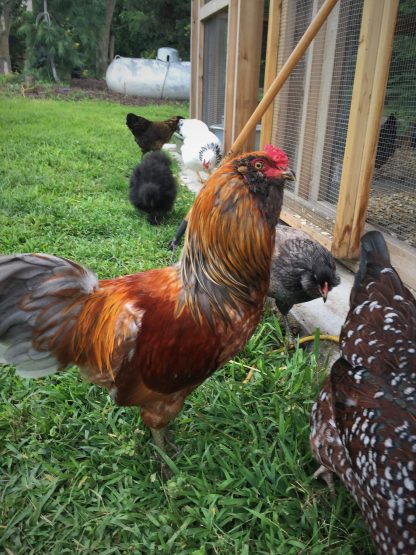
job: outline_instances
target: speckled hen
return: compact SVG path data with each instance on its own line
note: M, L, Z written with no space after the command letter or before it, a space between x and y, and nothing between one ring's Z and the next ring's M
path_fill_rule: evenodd
M323 466L317 474L331 471L338 475L355 498L366 520L378 554L394 555L416 554L416 301L391 265L385 241L379 232L370 232L363 237L360 267L356 276L350 299L350 310L341 333L341 357L334 365L312 410L311 446L316 457Z

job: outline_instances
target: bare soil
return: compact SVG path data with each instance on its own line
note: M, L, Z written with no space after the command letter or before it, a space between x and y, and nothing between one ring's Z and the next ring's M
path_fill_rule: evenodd
M149 104L158 105L164 105L169 104L176 105L180 103L179 101L142 97L130 96L110 91L107 86L106 81L92 78L81 78L77 79L73 78L70 84L72 90L77 91L82 91L90 98L112 101L124 105L134 105L141 106Z
M110 91L107 86L106 81L92 78L72 78L69 86L61 86L45 87L36 83L32 86L28 86L22 85L21 90L22 94L29 98L57 98L72 100L84 100L87 98L108 101L124 105L136 106L155 105L176 105L183 104L183 102L172 100L143 97L129 96L123 94Z

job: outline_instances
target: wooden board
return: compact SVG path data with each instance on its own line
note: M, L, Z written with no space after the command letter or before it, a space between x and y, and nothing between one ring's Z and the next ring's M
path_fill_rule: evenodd
M267 38L267 43L264 82L264 91L267 91L274 79L277 73L278 51L281 18L282 0L270 0L269 11L269 16ZM262 148L267 144L272 143L273 106L272 104L265 113L262 119L261 128L260 147Z
M395 22L399 0L365 0L364 5L349 120L334 233L333 254L338 258L357 258L359 253L359 241L364 229L370 186L379 131L379 124L382 114L394 33Z

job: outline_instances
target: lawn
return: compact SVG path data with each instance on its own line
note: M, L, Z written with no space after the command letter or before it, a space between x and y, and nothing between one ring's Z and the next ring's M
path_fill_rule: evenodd
M280 347L281 334L277 321L268 314L242 353L194 392L173 426L180 455L170 463L174 478L163 483L148 432L139 421L137 409L115 407L105 391L80 380L76 367L63 374L28 382L16 377L12 367L0 367L0 551L10 554L136 554L221 555L369 554L374 552L356 505L338 481L336 501L331 501L324 485L311 477L317 466L311 455L308 439L310 409L326 371L317 363L319 344L311 354L269 352ZM131 107L96 101L33 100L0 95L0 253L40 251L71 257L94 270L101 279L169 264L172 258L165 247L192 201L192 195L182 186L173 211L161 227L153 227L128 204L127 179L140 153L123 121L129 110L158 120L187 110L186 106ZM248 384L243 381L252 366L256 371Z

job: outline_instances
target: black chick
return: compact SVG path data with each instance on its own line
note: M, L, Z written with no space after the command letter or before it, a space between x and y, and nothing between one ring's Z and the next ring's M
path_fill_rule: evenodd
M360 265L350 296L350 309L340 335L341 358L334 364L317 400L312 409L310 442L314 455L322 466L315 472L329 482L333 472L338 475L357 502L367 523L378 554L408 555L416 553L416 301L392 266L385 241L380 232L372 231L362 237Z
M297 229L282 225L276 225L275 247L271 265L271 275L268 296L274 298L278 309L283 316L288 337L292 336L288 322L287 315L294 304L303 303L321 297L326 301L329 291L340 283L340 279L337 273L334 260L329 251L305 232Z
M138 116L132 113L128 113L126 120L126 123L133 135L143 154L151 151L160 150L164 144L170 140L173 134L177 129L180 120L185 119L181 116L175 116L163 121L151 121L141 116Z
M162 218L173 206L176 196L176 182L171 170L171 160L167 155L158 151L147 154L139 165L135 167L129 181L129 200L138 210L146 213L149 224L159 224Z
M377 169L384 165L389 158L394 154L396 146L397 128L397 120L394 114L390 114L387 119L382 125L380 131L375 162L375 166Z

